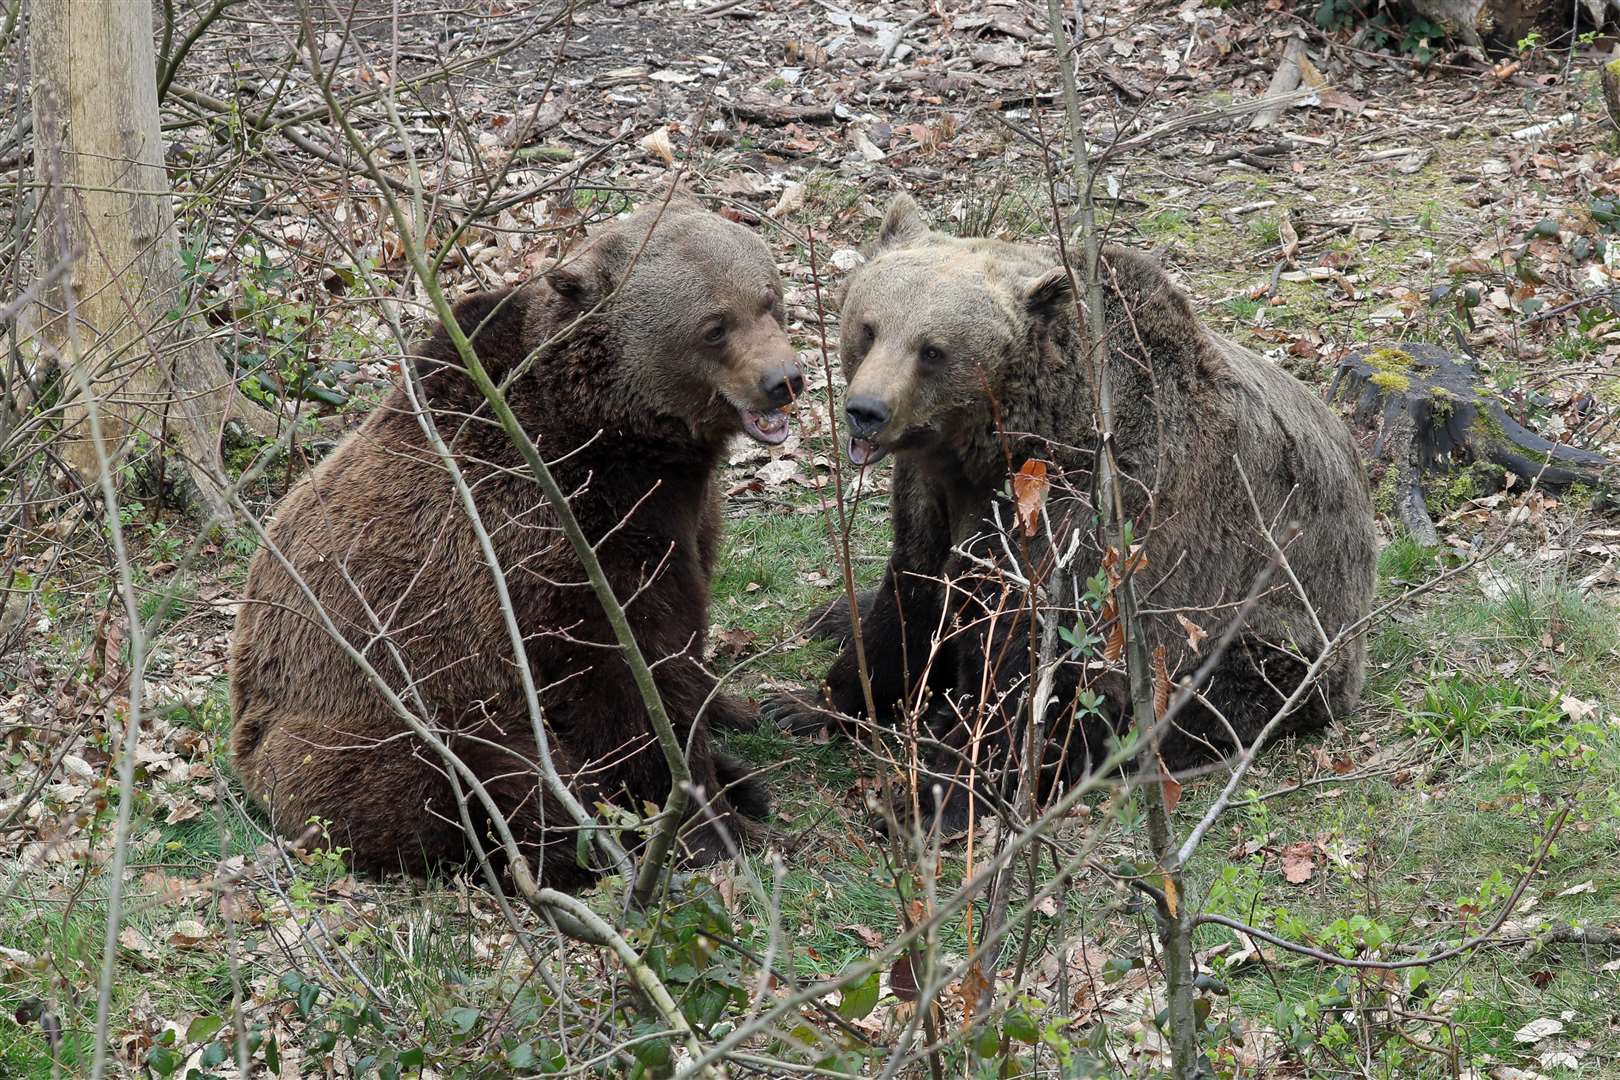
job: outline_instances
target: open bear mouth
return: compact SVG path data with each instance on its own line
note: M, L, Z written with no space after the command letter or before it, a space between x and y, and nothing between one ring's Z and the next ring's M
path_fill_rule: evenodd
M848 456L851 462L859 466L863 467L875 464L888 454L888 449L873 441L852 437L848 441Z
M767 446L778 445L785 441L789 433L789 420L785 411L778 409L767 411L739 409L745 432L756 441Z

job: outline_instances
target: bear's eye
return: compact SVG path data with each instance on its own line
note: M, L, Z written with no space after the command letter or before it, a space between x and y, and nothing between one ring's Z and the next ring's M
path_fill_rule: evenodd
M726 325L722 322L716 322L705 329L702 334L702 342L711 345L717 345L725 340L727 333Z
M930 345L922 348L920 354L921 359L925 364L936 365L940 363L944 360L944 354L939 348Z
M875 342L877 334L875 327L871 323L867 323L862 326L861 330L863 343L865 347L870 348Z

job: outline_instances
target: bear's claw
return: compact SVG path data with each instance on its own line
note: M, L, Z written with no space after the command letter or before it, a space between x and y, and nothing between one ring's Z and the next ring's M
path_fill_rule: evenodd
M785 733L801 736L813 736L822 730L836 731L840 729L842 720L840 714L817 703L820 693L812 687L800 690L784 692L771 696L760 707L761 716Z

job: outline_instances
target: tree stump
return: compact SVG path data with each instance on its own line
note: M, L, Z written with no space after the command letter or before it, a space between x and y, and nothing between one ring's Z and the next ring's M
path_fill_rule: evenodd
M1494 465L1537 487L1557 492L1577 483L1601 489L1612 479L1617 464L1596 453L1543 438L1525 428L1506 413L1499 399L1483 384L1472 362L1436 345L1414 342L1379 348L1358 348L1340 361L1329 389L1329 400L1355 400L1354 421L1357 426L1378 432L1372 454L1393 470L1394 509L1411 536L1422 544L1435 545L1439 537L1425 504L1421 480L1425 474L1448 473L1477 464Z
M1599 68L1601 85L1608 114L1614 126L1620 130L1620 59L1605 61Z

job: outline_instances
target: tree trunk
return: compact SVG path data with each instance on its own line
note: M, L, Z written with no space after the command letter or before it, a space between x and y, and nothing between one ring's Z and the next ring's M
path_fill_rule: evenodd
M1403 0L1403 6L1410 15L1430 21L1461 43L1479 48L1488 42L1510 49L1533 31L1540 31L1545 39L1550 39L1561 31L1566 40L1577 1L1588 16L1596 15L1597 24L1603 23L1605 10L1615 6L1615 0Z
M220 442L225 424L233 420L264 436L275 432L276 417L241 397L199 323L184 312L179 248L161 142L150 4L134 0L34 0L31 17L32 84L36 168L41 183L38 274L50 285L40 293L39 320L44 346L67 371L75 366L92 389L101 427L102 447L93 442L77 375L65 378L60 453L87 486L123 459L136 432L171 440L209 511L225 510Z

